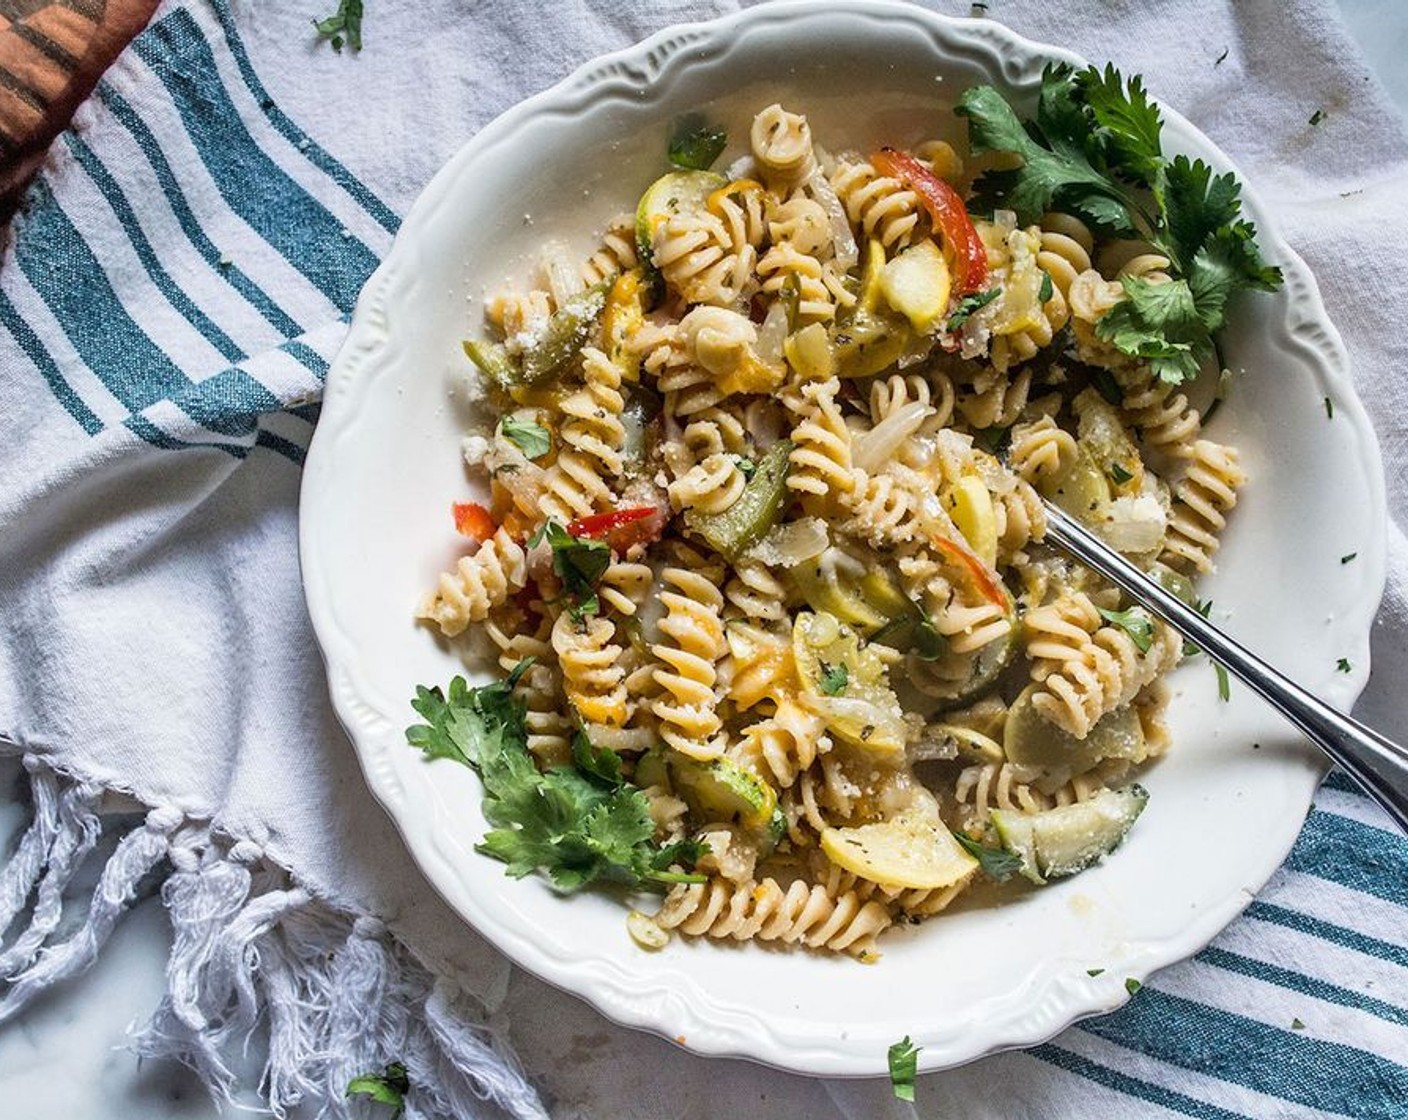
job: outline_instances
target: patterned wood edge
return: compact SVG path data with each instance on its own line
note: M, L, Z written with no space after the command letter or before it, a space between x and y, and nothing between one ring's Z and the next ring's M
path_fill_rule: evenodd
M157 5L157 0L0 0L0 221L6 220L18 203L23 187L42 161L50 144L68 123L75 110L128 42L146 25Z

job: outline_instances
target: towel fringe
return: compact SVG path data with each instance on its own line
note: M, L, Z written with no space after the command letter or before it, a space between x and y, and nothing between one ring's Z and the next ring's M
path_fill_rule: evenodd
M161 875L161 896L173 930L164 996L148 1023L133 1034L132 1045L138 1055L178 1060L194 1071L218 1104L233 1104L237 1078L230 1060L264 1030L269 1045L259 1090L272 1115L282 1118L296 1105L316 1107L319 1119L350 1120L357 1107L345 1098L350 1079L401 1061L412 1085L405 1114L413 1120L447 1120L502 1115L528 1120L546 1120L548 1112L499 1032L484 1024L485 1010L452 982L434 977L378 920L315 899L249 839L233 840L167 806L154 808L138 823L125 825L105 864L81 925L61 941L54 936L66 916L63 894L103 835L101 788L65 777L30 755L24 759L33 805L31 821L0 876L0 1024L12 1018L45 989L90 967L148 876ZM7 942L5 932L27 911L30 922Z

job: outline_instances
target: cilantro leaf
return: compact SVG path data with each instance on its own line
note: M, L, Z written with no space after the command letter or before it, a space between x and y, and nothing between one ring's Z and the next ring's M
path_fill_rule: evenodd
M534 460L547 454L551 448L551 438L547 429L533 421L523 419L515 415L508 415L503 418L500 427L503 435L517 446L529 460Z
M573 738L571 745L571 752L574 763L586 774L599 780L613 789L623 784L620 759L616 753L608 748L598 747L593 743L585 731L579 730Z
M649 882L693 881L687 873L664 871L673 864L692 866L702 851L693 841L660 848L653 843L655 827L645 795L621 778L619 759L611 751L596 747L583 732L573 739L573 765L541 771L527 748L526 704L512 690L532 660L527 658L503 681L471 689L460 676L453 679L447 690L419 687L412 707L430 723L407 728L406 739L430 758L451 758L477 770L484 786L483 815L490 826L477 850L503 862L507 874L516 877L544 871L558 890L570 892L600 881L636 886Z
M1192 377L1216 354L1212 336L1223 326L1228 300L1239 289L1274 291L1283 282L1280 270L1264 261L1257 246L1255 225L1241 218L1241 186L1232 172L1216 175L1206 163L1180 155L1166 160L1161 145L1162 119L1138 75L1126 81L1113 66L1076 71L1062 64L1045 70L1035 118L1024 123L996 90L984 85L967 91L955 111L967 118L972 151L1015 153L1021 166L984 174L975 185L975 205L1014 209L1021 224L1035 223L1048 208L1076 214L1105 232L1138 237L1169 258L1171 283L1156 283L1135 276L1122 279L1127 298L1099 321L1098 335L1125 354L1148 361L1160 379L1173 385Z
M1097 334L1123 352L1146 360L1160 379L1173 384L1195 377L1201 366L1213 353L1212 342L1187 282L1181 279L1158 284L1136 276L1126 276L1121 281L1127 297L1100 319L1096 327Z
M1112 480L1118 485L1122 485L1132 480L1134 476L1118 462L1111 462L1109 468L1109 474Z
M1139 980L1131 977L1125 979L1125 987L1129 994L1133 995L1142 989L1143 985Z
M1341 657L1337 660L1336 667L1337 671L1342 672L1347 674L1352 672L1352 666L1350 661L1346 658Z
M994 455L1000 455L1010 444L1012 425L1004 426L995 425L980 429L974 433L974 441L976 445Z
M1040 303L1044 304L1052 300L1054 295L1054 285L1051 276L1049 272L1043 271L1041 284L1038 298Z
M823 661L820 664L821 673L819 687L823 694L833 696L839 695L847 686L849 679L849 672L847 666L843 663L832 666Z
M951 333L961 330L973 313L990 303L1002 293L1000 287L965 296L960 300L948 318L945 329Z
M670 163L682 169L700 171L706 170L715 162L726 146L727 135L724 129L709 124L698 114L690 114L680 119L668 147L668 158Z
M333 15L313 22L320 40L327 38L335 51L340 52L345 41L354 52L362 49L361 28L363 13L363 0L339 0L338 9Z
M987 84L969 88L960 99L954 111L968 119L970 148L974 155L997 151L1017 153L1023 164L1018 170L986 172L975 185L978 207L1014 209L1021 224L1035 223L1061 195L1070 203L1100 196L1116 207L1110 212L1118 229L1132 229L1126 206L1118 196L1111 197L1112 183L1092 162L1086 146L1093 135L1075 98L1076 88L1070 66L1049 65L1043 78L1034 139L1000 92Z
M1093 66L1076 75L1076 83L1093 120L1102 131L1101 139L1108 159L1128 178L1146 187L1155 187L1159 182L1164 166L1161 144L1162 120L1157 106L1150 102L1139 75L1132 77L1126 87L1119 72L1109 63L1103 73Z
M600 606L594 587L611 563L611 550L606 542L594 539L573 537L559 522L549 519L530 540L530 546L536 546L545 536L552 550L554 572L562 580L566 593L577 600L572 612L577 618L598 613Z
M894 1097L902 1101L913 1102L915 1098L915 1081L917 1074L917 1058L921 1048L914 1045L907 1034L901 1041L891 1045L887 1053L890 1080Z
M1230 699L1230 679L1227 669L1221 664L1214 662L1214 667L1216 674L1219 699L1223 702L1228 702Z
M1106 970L1103 968L1092 968L1086 970L1088 976L1095 977L1103 974Z
M410 1084L405 1064L394 1062L387 1065L381 1073L368 1073L353 1078L348 1084L345 1095L349 1098L353 1096L365 1096L376 1102L394 1106L396 1111L392 1115L392 1120L398 1120L404 1114L405 1096L409 1091Z
M1141 654L1147 653L1151 647L1154 629L1152 620L1141 608L1132 607L1124 611L1099 610L1100 615L1108 622L1122 629L1129 637Z
M992 847L975 840L963 832L954 830L953 834L955 839L961 847L978 860L980 868L986 876L998 882L1004 882L1023 868L1023 861L1020 857L1004 849Z

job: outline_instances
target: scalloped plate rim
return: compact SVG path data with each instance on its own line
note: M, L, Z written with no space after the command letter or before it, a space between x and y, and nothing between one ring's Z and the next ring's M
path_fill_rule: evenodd
M516 963L551 984L588 1002L617 1023L663 1035L705 1035L687 1048L702 1055L742 1058L794 1072L821 1076L868 1077L885 1075L883 1051L864 1061L845 1042L805 1047L780 1042L749 1009L681 1004L667 1026L661 1023L662 1003L681 1003L670 991L651 1001L583 971L584 962L550 958L527 936L498 922L486 905L462 905L435 846L434 830L411 816L401 785L375 764L378 748L358 694L352 654L342 645L323 575L307 558L316 554L319 530L313 512L326 485L324 463L330 464L339 424L354 417L355 375L379 346L378 299L396 277L399 255L433 214L436 204L480 153L505 139L515 123L567 100L597 97L632 64L655 77L654 55L668 44L698 46L749 24L795 18L878 17L907 20L927 31L970 36L994 52L1081 62L1072 51L1024 38L997 23L950 17L886 0L843 0L821 8L802 0L746 9L720 19L670 26L634 45L587 61L558 83L509 109L477 133L437 172L409 211L389 254L370 277L357 301L348 336L328 372L323 413L308 455L301 495L300 552L307 605L326 665L334 708L355 748L369 786L402 835L415 861L445 902ZM926 1046L919 1061L922 1073L950 1067L993 1053L1042 1043L1078 1020L1112 1011L1128 1000L1122 977L1138 977L1194 954L1236 918L1285 859L1299 824L1284 847L1272 844L1252 883L1200 911L1195 922L1169 938L1139 943L1131 960L1121 966L1118 989L1110 978L1073 983L1057 967L1029 976L1016 995L1042 985L1048 998L1042 1014L1003 1023L1001 1036L973 1046ZM1287 335L1316 354L1315 376L1338 390L1337 409L1352 426L1373 509L1385 511L1384 480L1376 437L1350 379L1347 351L1325 311L1313 273L1273 227L1265 226L1261 236L1305 286L1302 298L1285 316L1289 325L1297 308L1308 313L1301 319L1324 332L1319 345L1289 330ZM1327 680L1325 688L1342 707L1349 707L1368 681L1368 631L1384 588L1387 525L1379 520L1375 539L1359 547L1367 591L1355 604L1357 617L1349 626L1359 640L1354 673ZM1236 164L1182 116L1160 103L1166 118L1209 145L1230 168ZM726 1012L748 1016L767 1038L717 1025ZM1307 768L1306 805L1320 780ZM666 66L679 46L663 55Z

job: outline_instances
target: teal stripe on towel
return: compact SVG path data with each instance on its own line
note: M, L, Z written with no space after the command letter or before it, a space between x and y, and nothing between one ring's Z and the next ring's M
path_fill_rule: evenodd
M0 289L0 321L37 369L60 404L88 435L93 436L102 431L104 426L101 420L82 400L66 379L62 372L37 335L21 316L4 292Z
M1286 968L1211 946L1197 954L1196 960L1323 1001L1365 1012L1398 1026L1408 1026L1408 1010L1329 982Z
M286 338L303 333L304 328L288 314L251 278L209 238L186 198L153 133L142 119L123 98L105 81L97 87L96 96L131 135L146 158L182 230L205 262L213 269L268 322Z
M1360 953L1378 958L1408 969L1408 949L1282 906L1257 900L1253 902L1244 913L1249 918L1279 925L1329 942ZM1408 920L1404 921L1404 934L1408 937Z
M1145 986L1128 1006L1115 1014L1084 1020L1077 1029L1170 1064L1325 1112L1350 1116L1358 1120L1403 1120L1403 1102L1408 1099L1408 1069L1351 1046L1311 1038Z
M92 150L71 130L63 135L67 147L108 203L152 282L173 307L229 362L238 362L246 356L240 347L192 301L166 271L142 228L132 207L111 174Z
M400 219L388 206L343 165L328 153L281 110L260 81L239 36L226 0L212 0L212 8L222 27L229 48L244 81L272 125L296 146L303 155L354 198L375 221L393 235L399 227Z
M260 148L243 124L221 81L210 46L187 10L178 8L136 39L131 47L164 84L204 165L229 205L267 242L276 249L341 312L349 312L363 283L378 263L376 256Z
M1312 811L1285 865L1289 869L1327 879L1402 907L1408 907L1408 881L1402 872L1408 861L1408 840L1398 834L1324 811ZM1408 925L1408 911L1403 919Z
M48 307L87 366L132 414L155 402L175 395L191 384L181 370L147 336L125 311L96 257L57 202L47 182L42 177L30 188L26 218L15 234L15 261Z
M1047 1043L1035 1047L1028 1051L1034 1057L1103 1086L1180 1114L1203 1120L1246 1120L1244 1114L1233 1112L1115 1070L1052 1043Z

